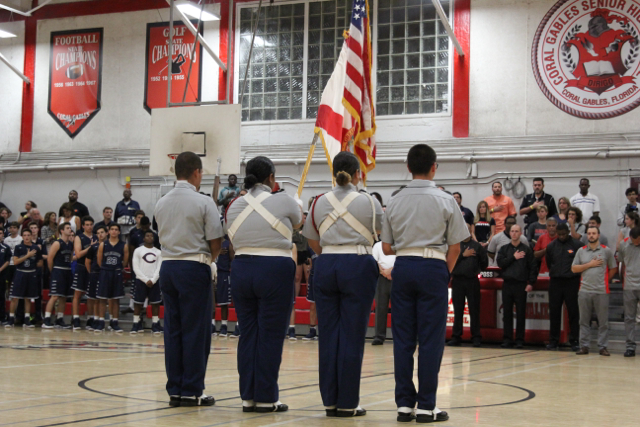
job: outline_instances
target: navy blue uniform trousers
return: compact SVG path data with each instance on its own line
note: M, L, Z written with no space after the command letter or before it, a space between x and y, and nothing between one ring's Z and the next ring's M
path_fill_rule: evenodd
M242 329L237 352L237 366L239 374L240 395L242 400L253 400L258 403L276 403L279 399L278 377L282 358L284 337L292 307L296 266L292 258L276 256L237 255L232 262L231 275L231 293L239 323Z
M405 407L414 408L417 402L418 409L431 410L435 409L439 370L444 350L448 307L448 284L450 275L446 263L441 260L401 256L396 259L392 273L393 285L391 292L391 303L393 308L392 323L395 379L396 383L395 396L397 407ZM413 382L416 341L419 345L418 366L418 392Z
M205 374L211 346L211 320L213 312L212 289L212 278L210 265L192 261L162 261L159 280L165 308L164 329L165 363L168 380L166 388L169 395L192 397L201 397L205 388Z
M335 406L341 409L352 409L358 407L362 365L366 333L379 272L378 264L372 256L351 254L322 254L317 258L314 279L314 294L318 318L318 325L321 332L319 336L319 383L324 406Z

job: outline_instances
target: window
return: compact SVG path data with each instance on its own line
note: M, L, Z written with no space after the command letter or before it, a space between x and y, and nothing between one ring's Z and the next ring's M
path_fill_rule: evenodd
M242 106L242 121L306 119L315 119L323 90L332 73L344 41L343 32L348 28L351 12L352 0L327 0L293 3L263 4L260 19L257 21L257 4L239 4L237 49L238 57L236 80L237 84L236 97L240 98L251 43L252 31L257 22L257 31ZM392 115L446 113L449 107L449 41L443 26L439 22L434 8L430 3L419 0L369 0L373 41L377 40L377 56L374 67L378 69L372 80L376 91L376 108L378 116ZM450 6L447 0L441 2L448 15ZM378 17L377 31L374 25L374 14Z

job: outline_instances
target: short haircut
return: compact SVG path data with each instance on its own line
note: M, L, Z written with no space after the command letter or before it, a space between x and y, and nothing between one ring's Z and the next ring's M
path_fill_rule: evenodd
M91 216L87 215L88 216L84 216L81 221L82 225L83 225L88 221L92 223L94 223L95 222L93 218Z
M74 194L78 195L78 192L77 191L72 189L69 193L76 193Z
M248 161L245 171L246 171L246 175L244 179L244 185L245 189L249 190L259 183L264 183L270 176L276 172L275 166L271 160L264 156L257 156Z
M593 229L597 230L598 236L600 233L600 229L598 227L592 226L588 226L586 229L586 233L587 231L588 233L589 229Z
M103 213L108 210L114 211L113 210L112 208L107 206L107 208L106 206L103 210Z
M558 220L554 217L549 217L548 219L547 217L547 222L553 222L558 223Z
M510 223L510 221L517 222L517 220L515 216L507 216L505 219L505 224L508 220Z
M569 231L569 228L567 224L565 223L561 223L557 225L557 232L562 231Z
M58 227L58 232L62 232L67 225L71 227L71 224L68 222L62 222Z
M594 221L598 224L600 225L601 223L602 222L600 217L595 215L594 215L589 218L589 221L593 220Z
M11 227L20 228L20 224L18 222L14 221L9 224L10 229Z
M542 211L543 211L543 210L548 212L549 210L547 206L545 205L540 205L542 206L538 206L536 209L537 212Z
M424 175L428 174L436 162L437 158L436 152L428 144L416 144L408 151L407 162L409 171L414 175Z
M536 182L542 182L544 185L544 179L541 177L537 177L533 179L534 184Z
M235 174L231 174L228 176L229 180L232 176L233 177L237 179L237 176Z
M634 193L637 195L638 194L638 190L637 189L633 187L629 187L625 192L625 196L627 196L631 193L633 192Z
M25 233L27 233L32 234L31 230L28 228L23 228L21 232L21 235Z
M516 226L522 231L522 227L518 224L513 224L511 230L513 230L513 227Z
M40 226L38 222L33 221L29 222L29 223L27 227L29 228L33 225L38 226L36 227L40 228Z
M175 172L177 179L185 180L191 177L195 171L203 169L202 161L199 156L192 152L187 151L179 154L175 162Z
M150 224L151 223L149 218L147 216L143 216L140 221L140 225L145 225L145 226Z
M462 201L462 196L460 192L453 192L452 194L453 196L458 195Z
M99 225L94 231L95 234L96 232L96 235L99 230L104 230L106 234L108 232L107 227L104 225Z
M583 181L587 181L587 184L590 184L590 180L587 178L582 178L581 177L580 182Z
M136 217L140 215L146 216L144 215L146 215L144 211L142 210L137 210L134 215L134 217Z
M629 235L632 239L636 239L640 237L640 227L636 226L631 229Z
M498 184L502 187L502 183L499 181L494 181L495 182L491 182L493 183L491 184L493 188L493 185Z
M152 234L154 237L155 240L155 233L151 230L149 229L144 232L143 237L146 237L147 234Z
M120 225L115 223L111 223L109 226L109 230L114 227L117 227L120 232L121 228Z

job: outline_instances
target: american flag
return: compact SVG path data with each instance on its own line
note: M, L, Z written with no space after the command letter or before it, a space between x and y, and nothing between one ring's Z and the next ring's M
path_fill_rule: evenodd
M339 151L351 151L359 158L364 181L366 181L366 174L375 167L376 146L374 136L376 129L371 87L371 66L372 56L369 17L369 6L367 0L354 0L350 27L335 68L323 92L317 118L315 131L321 138L330 166L333 158Z

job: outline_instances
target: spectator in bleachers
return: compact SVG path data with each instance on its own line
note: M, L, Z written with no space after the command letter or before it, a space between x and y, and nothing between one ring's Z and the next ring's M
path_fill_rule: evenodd
M533 179L533 186L534 192L524 197L520 207L519 214L524 216L525 228L532 224L538 220L537 208L543 206L547 206L547 216L554 216L557 212L556 204L553 196L544 192L544 179L539 177ZM526 235L529 239L532 237Z
M571 205L580 208L585 218L589 218L593 216L599 216L600 208L599 198L595 195L589 192L590 182L588 178L582 178L579 183L580 192L571 197L570 202Z
M375 337L371 345L383 345L386 337L389 304L392 285L392 272L396 257L395 255L384 255L382 248L382 242L378 242L374 244L372 253L373 257L377 261L379 269L379 274L375 294L375 301L376 305L375 312Z
M599 241L600 230L596 227L587 228L588 245L577 250L572 266L572 272L581 274L581 284L578 299L580 314L580 350L575 354L582 355L589 354L589 347L591 339L591 320L593 312L597 315L598 323L598 346L600 350L600 355L611 356L607 349L609 328L608 323L609 301L609 278L614 276L618 270L613 251L607 247L603 247Z
M4 207L0 208L0 225L2 226L2 230L5 238L9 235L9 234L8 230L10 222L9 221L9 217L11 216L10 211L7 207Z
M630 230L635 227L640 226L640 216L635 212L629 212L625 214L624 223L624 227L619 231L616 246L617 251L621 242L625 239L629 237Z
M22 224L22 225L26 224L35 223L38 225L39 231L44 225L44 221L40 213L39 209L36 208L38 207L32 207L26 217L21 217L25 220ZM40 237L40 235L37 236Z
M502 347L507 348L513 347L513 309L514 303L516 308L516 327L515 346L519 349L524 347L527 293L531 291L537 279L537 264L533 252L527 243L523 243L520 239L522 236L521 227L514 223L510 230L510 242L501 248L497 257L498 266L502 269L501 276L503 280L502 296L503 306L504 339Z
M61 209L62 211L62 215L59 220L59 225L67 222L71 225L71 230L75 233L78 229L79 231L81 226L80 223L80 218L76 215L74 215L74 211L72 205L68 204L64 204Z
M460 254L451 275L452 302L454 307L454 321L451 339L446 345L453 346L460 346L463 332L463 316L465 309L465 299L468 303L472 343L474 347L480 347L482 338L480 331L480 284L478 276L488 265L488 260L485 248L469 237L460 243Z
M103 220L95 224L93 230L94 234L97 234L97 229L103 226L107 229L109 229L108 228L112 222L113 209L110 207L105 207L103 210Z
M621 228L625 226L625 214L633 212L638 213L639 208L637 200L638 196L638 189L631 187L625 191L625 196L627 197L628 203L622 206L620 209L617 220L617 225Z
M482 247L486 249L496 232L496 227L495 220L490 216L488 202L482 201L478 203L471 232L474 240L481 244Z
M29 214L32 208L37 208L37 207L36 203L32 201L27 201L25 204L25 211L20 213L19 218L15 221L20 224L29 219Z
M556 219L552 217L547 219L547 228L545 233L541 235L534 247L534 255L536 259L541 260L540 268L539 273L543 274L548 272L545 255L546 255L546 249L549 244L557 238L557 227L558 225Z
M497 181L492 184L493 194L484 199L488 204L490 209L489 211L496 223L496 234L504 230L505 230L505 221L508 216L516 216L516 210L512 199L502 194L502 184Z
M47 248L47 253L50 248L52 244L57 238L57 229L58 225L57 220L57 216L55 212L50 211L45 214L44 223L43 227L41 229L41 237L45 243Z
M135 218L135 227L131 228L131 229L128 236L129 240L133 238L137 233L141 232L142 228L141 223L142 218L146 216L145 212L143 210L139 210L135 212L134 220Z
M241 189L237 184L237 176L233 174L230 174L228 180L229 185L222 188L219 193L217 201L218 205L222 205L226 207L228 203L239 195Z
M0 322L4 323L6 319L6 298L7 276L7 270L9 266L12 253L10 248L4 244L4 234L0 232Z
M586 227L582 222L583 215L580 209L573 206L569 208L567 215L567 222L566 222L569 227L571 236L576 239L580 240L585 232Z
M537 221L533 222L528 225L526 235L529 241L531 246L535 246L539 238L547 231L547 226L548 206L542 205L536 208L537 217Z
M549 270L550 281L549 288L549 310L550 326L549 343L546 350L557 350L559 344L563 302L566 306L570 327L569 342L573 351L578 352L579 326L578 292L580 287L580 275L572 272L572 264L578 250L583 244L570 236L568 224L558 224L557 229L557 238L545 248L545 260Z
M636 226L630 230L630 234L620 245L618 258L622 263L624 267L624 288L623 292L625 332L627 337L626 342L626 350L623 357L634 357L636 345L635 340L635 332L637 308L640 303L640 227Z
M489 258L493 260L495 259L496 255L502 247L510 242L511 240L510 230L513 225L516 225L516 220L515 216L508 216L505 221L505 228L504 232L498 233L494 236L489 244L487 249ZM525 244L528 245L527 239L520 232L520 241Z
M596 227L600 230L601 222L601 218L595 215L590 217L588 222L586 226L586 228L592 227ZM608 238L604 235L600 234L600 243L606 245L604 246L609 246L608 242ZM588 244L588 239L587 237L586 232L582 235L581 241L584 245Z
M75 190L70 190L68 197L68 202L62 205L59 210L58 216L63 216L63 208L66 204L71 210L73 215L79 218L90 215L87 207L83 204L78 201L78 192ZM80 226L78 223L78 230Z
M569 199L565 197L561 197L558 201L558 212L554 216L559 224L566 223L568 219L568 211L571 206Z
M465 221L468 225L470 230L474 223L474 216L473 212L469 209L463 206L462 205L462 197L461 193L457 192L455 192L452 194L458 205L464 217Z
M129 235L130 231L136 224L135 217L135 213L141 209L139 203L131 198L132 194L131 190L127 188L123 192L123 199L117 203L113 216L114 221L121 226L121 238L125 238Z

